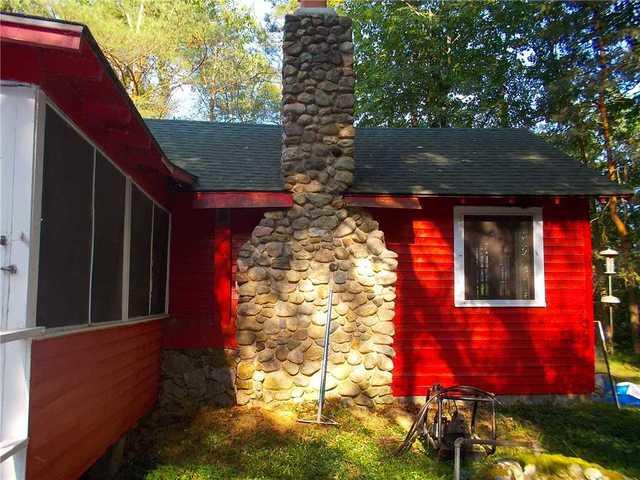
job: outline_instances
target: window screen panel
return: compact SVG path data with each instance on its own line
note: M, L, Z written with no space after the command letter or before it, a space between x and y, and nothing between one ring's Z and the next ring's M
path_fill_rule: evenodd
M465 274L465 299L471 300L484 299L506 300L508 299L531 300L535 298L534 286L533 229L532 218L528 216L465 216L464 224Z
M152 228L153 202L140 190L132 184L131 201L130 253L129 296L129 318L149 315L151 251L152 241L151 234Z
M167 280L167 261L169 237L169 214L155 205L154 210L153 243L152 276L151 314L158 314L165 313L166 286Z
M92 277L91 300L91 321L95 323L122 320L122 289L125 199L126 179L123 174L98 152L97 152L95 170L94 243Z
M47 107L45 117L41 226L37 302L37 326L52 327L83 324L88 322L91 251L93 162L94 149L79 133L51 108Z

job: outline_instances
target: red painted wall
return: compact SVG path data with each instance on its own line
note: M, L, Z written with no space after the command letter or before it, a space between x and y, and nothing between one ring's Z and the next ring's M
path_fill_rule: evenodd
M396 396L424 395L428 386L435 382L446 384L471 384L504 394L557 393L587 393L593 390L593 320L591 290L591 249L587 199L533 200L520 201L519 206L543 206L545 270L547 308L455 308L453 297L453 207L463 199L421 199L423 210L370 209L386 235L388 246L399 254L398 290L395 345L396 353L393 390ZM183 197L174 216L171 299L172 327L168 332L167 345L174 347L231 347L235 345L234 326L236 297L234 276L237 253L261 218L264 210L254 209L231 210L231 258L228 257L228 245L224 243L224 269L231 263L232 278L214 274L221 257L216 258L215 210L193 210ZM467 200L465 204L488 205L510 205L504 200ZM230 308L225 295L220 295L220 282L228 292L231 283ZM220 317L218 311L229 312L229 317Z
M395 396L423 395L434 381L445 385L469 384L503 394L587 393L593 391L593 322L591 288L591 249L587 199L562 199L557 206L551 201L529 201L521 206L543 206L545 276L547 308L454 308L453 255L453 207L459 200L434 199L422 201L423 209L417 211L377 210L372 212L380 222L390 248L399 254L399 260L394 347L397 353L394 370L393 392ZM503 201L466 202L467 204L504 205Z
M263 209L236 209L222 210L193 208L193 196L189 193L177 193L174 200L172 222L170 288L170 318L167 323L164 345L168 348L218 348L235 346L235 310L237 302L234 285L237 253L263 215Z
M27 469L27 479L62 480L77 478L101 456L152 407L156 400L159 379L162 329L162 321L151 321L145 323L95 330L36 341L32 344L29 438Z

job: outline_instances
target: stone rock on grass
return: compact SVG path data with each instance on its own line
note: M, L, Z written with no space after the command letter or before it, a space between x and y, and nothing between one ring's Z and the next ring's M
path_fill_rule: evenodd
M493 465L489 469L487 478L494 480L524 480L524 473L520 464L513 460L499 460Z
M584 480L583 470L581 466L575 463L570 465L567 468L567 472L569 475L571 479Z
M370 398L364 394L360 394L355 397L354 401L357 405L367 407L371 407L374 405L374 401Z
M584 469L583 474L586 480L605 480L605 478L601 471L596 468L592 467L591 467Z
M537 480L537 470L535 465L528 464L527 466L526 464L523 471L524 475L524 480Z

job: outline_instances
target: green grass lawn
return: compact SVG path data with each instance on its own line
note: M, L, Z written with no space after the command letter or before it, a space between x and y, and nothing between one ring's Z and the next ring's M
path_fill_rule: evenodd
M640 355L626 352L618 352L610 359L610 364L613 376L617 382L623 381L627 381L640 384Z
M411 413L399 408L389 408L373 412L331 407L328 413L340 423L339 427L318 427L297 423L295 419L311 417L313 405L277 407L273 409L243 408L204 408L189 418L174 422L147 421L140 430L119 479L171 480L178 479L192 480L244 478L261 479L451 479L452 464L436 462L417 443L412 451L401 457L395 457L392 452L400 443L413 418ZM525 462L535 463L540 471L550 474L563 470L571 463L593 463L602 469L620 472L631 478L640 478L640 412L636 410L617 411L609 405L581 404L571 406L555 407L536 405L519 406L502 409L499 419L500 438L536 440L547 450L548 454L533 456L522 450L499 450L497 457L507 455ZM480 462L467 478L480 479L486 463ZM623 477L607 470L610 480L617 480Z

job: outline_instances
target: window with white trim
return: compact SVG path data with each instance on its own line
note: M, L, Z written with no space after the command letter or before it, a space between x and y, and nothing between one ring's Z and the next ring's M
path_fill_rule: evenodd
M454 208L454 277L455 305L459 307L526 307L545 306L542 208L458 206Z

